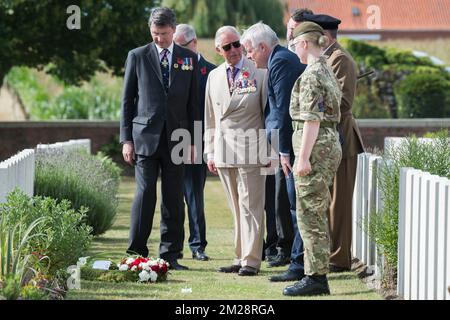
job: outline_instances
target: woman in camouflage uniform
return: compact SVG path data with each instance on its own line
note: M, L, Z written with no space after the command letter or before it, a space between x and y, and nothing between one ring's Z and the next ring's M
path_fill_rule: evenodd
M329 189L341 160L342 151L336 126L340 120L340 103L342 94L337 80L332 70L327 66L326 59L322 56L322 52L328 45L328 40L324 35L323 29L317 24L310 22L303 22L293 31L295 50L302 63L309 65L293 87L290 109L294 129L293 138L293 144L295 155L294 174L296 186L297 204L297 216L300 233L304 241L304 249L305 277L295 284L284 289L283 294L292 296L307 295L330 294L327 278L330 249L327 210L330 204L331 197Z

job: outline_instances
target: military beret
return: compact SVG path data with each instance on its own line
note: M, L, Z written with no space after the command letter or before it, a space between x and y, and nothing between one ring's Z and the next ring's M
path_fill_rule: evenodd
M292 34L293 38L295 38L304 34L311 32L318 32L322 34L323 36L324 32L323 28L319 25L313 22L311 22L307 21L309 22L304 22L299 24L294 30Z
M323 14L304 14L303 17L304 20L316 23L321 26L324 30L334 30L338 29L338 26L341 22L342 21L331 16Z

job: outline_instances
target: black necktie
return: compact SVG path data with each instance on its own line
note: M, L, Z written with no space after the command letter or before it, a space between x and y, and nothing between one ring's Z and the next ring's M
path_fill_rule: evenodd
M169 61L167 56L169 52L169 50L167 49L163 49L162 51L163 55L160 65L161 67L162 77L165 91L168 92L169 86Z

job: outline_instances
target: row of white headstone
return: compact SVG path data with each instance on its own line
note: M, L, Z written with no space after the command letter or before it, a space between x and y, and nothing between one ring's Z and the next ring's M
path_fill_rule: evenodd
M450 180L410 168L402 168L400 174L398 240L397 294L406 299L450 300L450 294L447 288L450 286ZM377 174L382 167L390 165L379 156L366 153L359 155L353 201L353 219L352 252L354 256L367 265L369 272L374 272L377 278L383 277L384 263L383 255L378 252L374 241L370 238L367 227L370 221L372 213L379 215L383 212L383 204L378 183ZM385 149L394 147L400 143L401 139L390 138L385 145Z
M39 152L41 150L50 150L59 149L63 150L84 149L89 153L91 149L91 141L88 139L83 139L79 140L70 140L66 142L60 142L52 144L40 144L34 149L27 149L20 152L16 155L0 163L0 203L5 202L9 193L18 188L29 196L33 196L34 189L35 165L35 152Z
M450 294L447 288L450 286L450 180L418 170L411 168L402 168L400 175L398 259L398 275L397 290L398 294L406 299L419 300L450 300Z

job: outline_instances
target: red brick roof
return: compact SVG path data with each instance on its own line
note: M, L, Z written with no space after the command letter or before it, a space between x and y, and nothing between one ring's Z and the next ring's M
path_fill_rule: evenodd
M343 21L338 28L345 31L374 31L368 30L367 23L368 17L372 16L372 12L367 13L367 9L374 4L380 8L381 18L381 31L450 31L450 0L285 0L288 4L288 10L291 12L299 8L308 8L317 14L321 13L333 16ZM352 10L359 10L360 16L354 16Z

